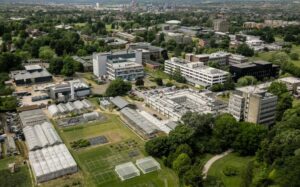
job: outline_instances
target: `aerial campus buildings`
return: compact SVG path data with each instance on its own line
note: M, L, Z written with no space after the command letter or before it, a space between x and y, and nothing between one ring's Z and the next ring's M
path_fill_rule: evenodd
M266 88L271 84L267 83L256 86L250 86L239 88L231 94L229 102L228 111L231 114L238 120L242 120L253 123L260 124L270 125L275 123L275 117L277 102L277 96L268 93Z
M165 69L164 71L168 74L172 74L176 69L180 70L182 76L186 78L188 82L193 84L196 86L198 85L206 87L214 85L214 84L223 83L227 80L229 73L225 71L214 68L207 66L202 62L193 62L183 59L181 59L174 57L169 60L165 61Z
M167 51L162 48L153 46L149 43L138 43L133 43L128 45L126 50L113 53L93 53L93 72L96 77L101 78L106 78L110 80L115 80L113 79L119 78L130 81L135 80L141 77L144 77L144 70L143 65L150 63L157 60L161 58L167 58Z
M227 105L221 101L217 100L212 94L211 92L204 92L200 93L196 91L187 89L181 90L174 90L159 90L154 93L149 93L146 97L146 101L147 105L160 113L165 116L175 121L180 120L185 113L189 111L193 112L206 113L217 114L223 111L226 111Z
M140 51L135 53L134 52L126 53L128 52L114 53L116 54L108 53L97 53L93 54L93 71L94 75L101 78L106 77L110 80L114 80L117 78L119 78L131 81L131 80L135 80L141 77L144 77L144 69L142 63L142 52Z
M17 85L25 85L30 84L43 83L52 81L52 75L44 68L43 68L39 65L27 65L26 67L25 65L25 70L21 70L13 71L11 72L11 76L14 81L16 84Z
M54 85L49 87L47 91L51 99L56 100L62 102L66 102L66 101L78 99L83 98L91 94L91 90L89 86L85 83L80 80L72 80L70 81L69 81Z
M20 118L23 128L24 135L26 140L27 147L29 151L29 162L35 178L37 183L45 182L59 177L77 172L78 170L77 164L65 145L63 144L61 139L52 125L43 113L41 109L36 109L22 112L19 114Z

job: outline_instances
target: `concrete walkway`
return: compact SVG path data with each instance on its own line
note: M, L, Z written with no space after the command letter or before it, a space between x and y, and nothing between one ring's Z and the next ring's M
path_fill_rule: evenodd
M233 151L234 150L226 150L228 151L224 152L221 154L216 155L206 162L206 163L203 168L203 171L202 172L204 176L202 177L205 179L206 179L207 175L208 172L213 163L220 159L224 157Z

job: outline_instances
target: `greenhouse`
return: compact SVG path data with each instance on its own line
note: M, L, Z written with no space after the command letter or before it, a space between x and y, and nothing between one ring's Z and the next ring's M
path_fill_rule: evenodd
M123 181L128 179L133 178L137 176L140 176L140 172L135 165L131 162L126 162L128 163L121 164L116 166L115 169L115 170L117 174L120 178Z
M92 108L92 104L90 103L91 102L85 99L83 100L82 101L82 102L85 108L90 109Z
M66 103L65 105L69 112L74 112L76 110L74 104L70 102Z
M71 112L80 113L80 112L84 112L87 110L92 110L93 108L92 104L87 100L81 100L83 101L78 100L74 102L69 102L65 104L63 103L61 103L57 105L54 104L48 107L48 110L50 114L52 117L60 115L65 115Z
M27 145L28 149L30 151L53 145L62 143L62 141L55 130L49 122L44 122L44 123L40 125L30 126L26 126L23 130Z
M99 113L95 111L94 112L83 114L83 118L88 121L93 121L98 119L99 117Z
M65 175L74 173L78 171L77 165L74 159L71 155L67 148L64 144L59 144L61 145L57 145L39 150L29 152L29 161L33 172L36 179L37 183L39 183L51 180Z
M141 158L143 159L138 159L136 162L136 164L138 167L144 174L158 170L162 169L161 168L160 165L153 157L149 156L150 157Z
M73 103L76 109L81 110L85 108L84 104L79 100L78 100Z
M50 114L52 117L58 115L60 112L58 108L54 103L52 106L51 104L48 108L48 110Z
M138 112L137 111L127 107L124 108L120 110L121 113L126 119L129 123L130 126L135 129L141 134L146 137L150 138L154 137L157 132L158 132L156 126L150 121L143 116Z

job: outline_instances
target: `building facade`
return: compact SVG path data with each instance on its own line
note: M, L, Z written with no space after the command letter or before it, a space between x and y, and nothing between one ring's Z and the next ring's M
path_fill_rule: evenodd
M11 72L11 76L14 81L17 84L15 85L20 85L35 84L48 82L52 81L52 75L44 68L39 65L27 65L26 67L25 65L25 70L21 70L13 71Z
M144 71L142 63L143 63L143 54L142 50L138 50L134 52L129 52L125 51L120 53L111 54L113 53L98 53L93 55L93 72L95 76L103 78L104 77L110 80L115 80L116 78L120 78L122 79L132 81L130 80L135 80L141 77L144 77Z
M264 61L255 61L252 63L232 64L230 67L230 72L233 76L234 80L238 80L240 77L247 76L253 76L257 78L258 80L262 80L265 78L274 77L278 77L279 73L279 66L277 65L273 65L272 63Z
M215 19L213 23L214 27L214 31L221 32L228 32L229 30L229 24L226 20L222 19L216 19L216 21Z
M205 87L215 85L213 84L223 83L227 80L229 73L222 70L221 70L207 66L202 62L192 62L182 59L176 58L172 58L169 60L165 61L165 69L164 71L168 74L172 74L175 70L179 69L181 73L181 75L187 79L187 81L195 85L200 85Z
M265 91L252 86L242 88L232 93L230 97L228 109L229 113L233 115L238 121L243 120L249 122L258 124L271 125L275 123L275 118L277 102L277 96L271 94Z

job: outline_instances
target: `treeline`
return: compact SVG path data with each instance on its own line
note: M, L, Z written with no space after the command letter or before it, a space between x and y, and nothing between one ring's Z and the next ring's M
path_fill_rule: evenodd
M265 168L261 172L259 176L253 182L253 186L265 186L277 184L277 185L285 187L294 187L299 186L300 176L300 104L291 109L287 110L284 114L282 121L278 122L269 132L265 139L261 142L261 146L257 154L257 159L263 166L265 163Z
M237 122L231 115L227 114L220 115L215 118L209 114L201 114L188 112L181 119L183 123L178 125L167 137L161 137L148 141L145 146L147 153L153 156L161 158L164 162L165 165L175 170L179 176L181 181L186 185L195 187L203 185L202 173L201 169L203 165L198 156L207 153L219 153L232 148L238 153L243 156L254 155L258 149L262 140L267 136L267 128L261 125L258 125L246 122Z

